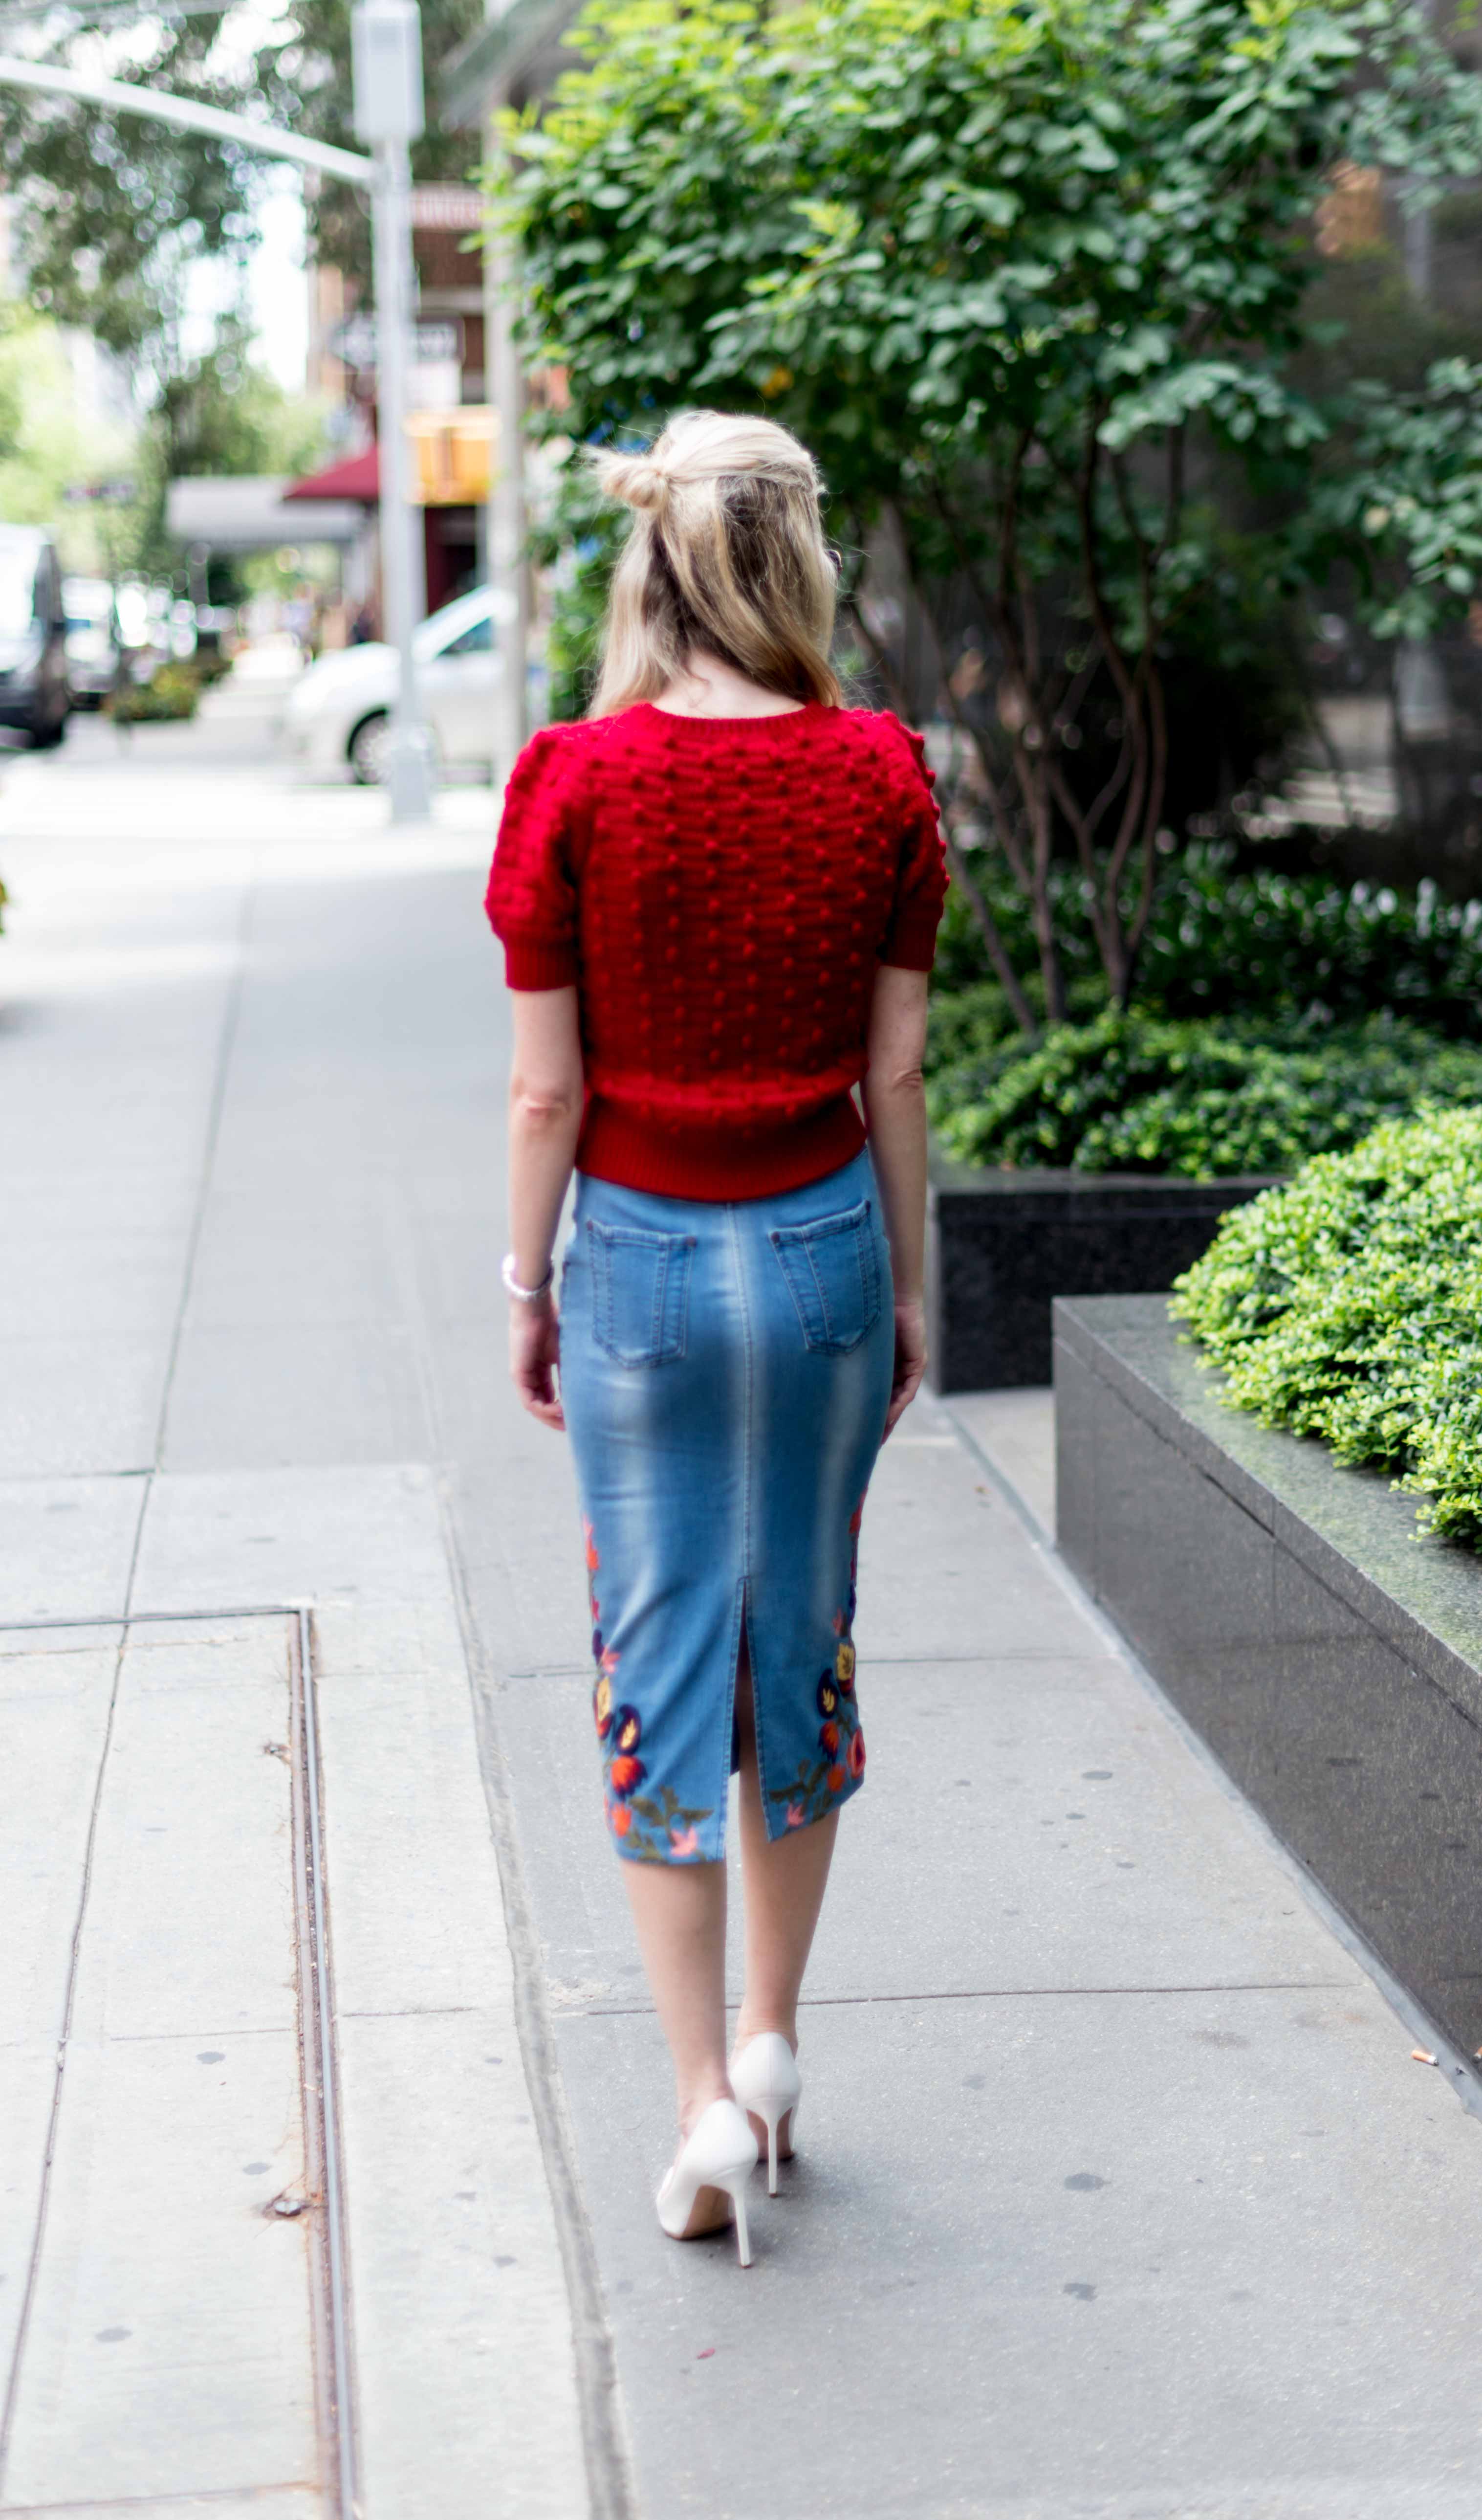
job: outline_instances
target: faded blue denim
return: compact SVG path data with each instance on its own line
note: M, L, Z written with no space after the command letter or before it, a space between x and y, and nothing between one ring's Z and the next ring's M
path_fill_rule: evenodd
M724 1853L741 1620L746 1620L764 1809L771 1837L817 1820L848 1800L864 1778L853 1636L860 1517L889 1404L894 1337L890 1266L873 1167L867 1153L804 1188L738 1203L676 1200L581 1176L561 1282L561 1377L581 1494L592 1599L595 1707L609 1827L624 1858L668 1862L718 1860Z

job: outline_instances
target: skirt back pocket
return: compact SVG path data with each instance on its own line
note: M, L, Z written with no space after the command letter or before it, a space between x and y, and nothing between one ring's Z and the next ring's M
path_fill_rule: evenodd
M880 1279L871 1202L868 1198L851 1209L803 1224L773 1227L768 1231L799 1318L806 1346L817 1353L846 1354L862 1341L877 1318L880 1305Z
M600 1347L619 1365L645 1368L683 1358L686 1348L690 1269L695 1238L636 1227L609 1226L589 1218L585 1226L592 1270L593 1328Z

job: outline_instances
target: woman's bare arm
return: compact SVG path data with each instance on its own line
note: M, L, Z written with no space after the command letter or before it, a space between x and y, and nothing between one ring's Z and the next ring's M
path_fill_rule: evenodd
M925 1363L923 1282L926 1188L926 1121L922 1063L926 1028L927 974L883 965L876 978L868 1040L869 1068L863 1088L871 1149L881 1195L895 1289L896 1372L886 1426L887 1435L919 1388Z
M554 1242L571 1171L583 1112L584 1083L576 987L512 993L515 1043L509 1115L509 1215L516 1281L536 1287L551 1267ZM559 1358L559 1327L553 1287L537 1302L511 1301L511 1370L524 1406L544 1422L560 1430L565 1423L554 1380Z

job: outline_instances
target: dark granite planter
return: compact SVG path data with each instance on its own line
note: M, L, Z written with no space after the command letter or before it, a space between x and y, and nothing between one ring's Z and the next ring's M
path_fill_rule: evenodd
M1482 1559L1432 1537L1416 1540L1415 1500L1396 1494L1385 1477L1336 1466L1323 1448L1269 1429L1220 1404L1218 1384L1153 1298L1058 1302L1055 1308L1058 1547L1238 1785L1466 2057L1482 2043Z
M930 1379L939 1392L1047 1384L1052 1378L1051 1300L1057 1295L1161 1293L1205 1250L1222 1214L1270 1185L1258 1176L1201 1183L1165 1176L1084 1174L1067 1170L1005 1171L958 1166L933 1147L928 1215L927 1292Z

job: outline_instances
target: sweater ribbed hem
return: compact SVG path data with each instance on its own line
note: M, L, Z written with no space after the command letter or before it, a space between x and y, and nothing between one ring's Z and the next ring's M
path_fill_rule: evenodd
M855 1102L847 1093L805 1118L741 1131L714 1121L661 1129L594 1095L589 1100L575 1157L576 1170L628 1188L680 1198L732 1202L759 1197L805 1185L850 1162L865 1143L866 1132Z

